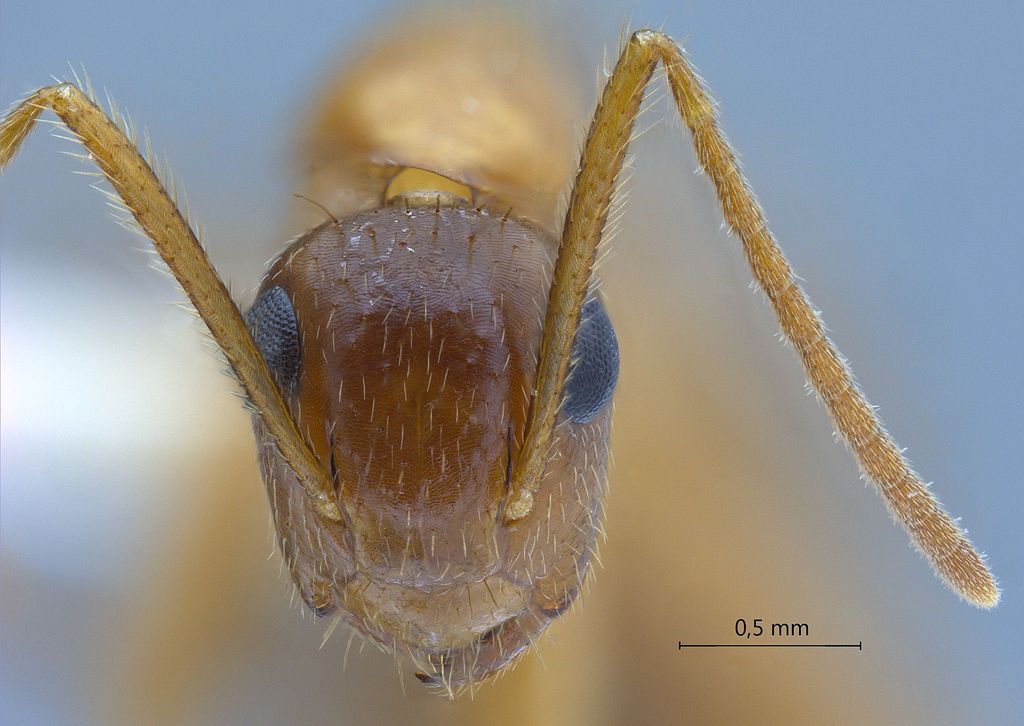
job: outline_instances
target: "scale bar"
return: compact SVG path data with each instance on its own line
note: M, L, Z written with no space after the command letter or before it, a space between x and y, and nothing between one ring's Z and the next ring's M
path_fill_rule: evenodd
M863 642L853 643L825 644L778 643L762 644L763 643L751 644L744 643L738 644L733 643L727 644L704 644L684 643L679 640L678 645L679 650L686 648L854 648L863 651Z

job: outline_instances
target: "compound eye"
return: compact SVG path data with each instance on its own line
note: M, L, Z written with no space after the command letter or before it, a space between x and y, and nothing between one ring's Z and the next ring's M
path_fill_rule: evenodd
M619 350L613 326L599 297L595 296L588 299L582 307L580 323L575 336L569 373L563 396L562 411L567 418L576 423L588 423L601 411L610 400L617 382L619 370Z
M287 393L292 389L297 379L299 367L299 339L297 321L291 301L285 290L278 285L264 291L243 316L258 347L282 390Z

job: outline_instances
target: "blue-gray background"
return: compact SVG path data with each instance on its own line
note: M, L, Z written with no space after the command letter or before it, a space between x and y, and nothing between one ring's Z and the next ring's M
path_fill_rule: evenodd
M812 604L780 601L781 617L833 625L820 639L861 640L881 663L900 662L906 680L893 685L897 721L1009 723L1022 719L1022 494L1021 292L1024 167L1024 15L1018 3L724 2L532 3L530 12L580 58L576 72L589 105L604 43L614 49L621 23L659 25L684 43L723 106L724 122L784 247L887 423L954 514L961 516L1002 581L1005 603L992 613L975 611L938 586L862 486L841 448L829 445L824 415L802 396L796 362L775 344L764 304L744 289L747 280L736 245L715 232L716 211L674 123L653 130L639 142L635 188L608 275L612 304L649 285L659 324L645 335L691 340L673 322L674 304L700 307L682 318L731 331L718 349L687 354L734 360L738 374L774 381L753 411L781 428L794 416L794 447L821 469L789 501L751 490L750 509L774 512L764 527L821 527L797 537L812 557L798 567L837 597ZM159 549L172 547L195 515L190 498L175 496L176 481L209 469L223 446L251 458L244 420L200 348L187 317L166 305L174 290L146 268L142 242L113 226L60 142L38 133L0 182L3 402L0 642L0 706L8 723L110 720L122 695L107 672L146 625L126 625L140 578L167 590L160 603L183 597L169 574L153 570ZM188 192L195 216L207 224L212 258L238 290L251 287L282 239L284 210L298 185L289 164L296 121L337 54L391 11L357 3L38 3L0 3L0 102L7 104L79 61L149 130ZM254 655L234 686L220 686L177 714L199 721L279 719L274 703L316 701L288 661L314 651L318 635L306 622L302 647L273 649L265 670ZM715 625L690 630L681 602L678 631L664 632L665 649L683 637L722 641L738 616L757 617L764 595L739 596L748 609L724 606ZM879 695L852 689L832 694L837 712L786 710L792 720L842 718ZM679 214L698 215L706 236L663 240ZM787 569L780 553L748 551L752 572ZM716 676L742 695L742 666L727 665ZM751 382L713 381L706 387L726 400ZM211 661L191 649L198 662L178 668L205 683ZM644 522L616 521L608 553ZM294 613L287 612L270 642L287 643ZM237 490L248 494L262 508L258 484L248 479ZM334 660L317 662L343 681L337 643ZM691 705L702 697L679 676L679 687ZM683 566L649 576L686 581ZM874 641L858 623L887 623ZM377 698L392 701L398 688L392 678ZM646 375L624 368L624 389ZM249 609L251 597L243 590L233 608ZM729 511L699 511L693 516L729 518ZM203 562L217 556L191 542ZM830 568L832 549L849 558ZM618 477L613 487L643 487Z

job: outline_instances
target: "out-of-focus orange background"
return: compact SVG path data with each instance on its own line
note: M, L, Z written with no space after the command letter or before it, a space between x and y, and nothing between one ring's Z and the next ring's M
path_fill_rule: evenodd
M1023 179L1020 10L1008 3L979 8L738 4L532 4L517 16L535 22L579 96L577 128L586 127L605 48L611 65L623 21L660 26L684 43L723 104L724 121L784 247L886 422L953 513L963 518L1004 585L1004 605L989 613L962 604L936 581L830 434L826 414L803 391L799 363L775 338L776 325L761 296L751 293L739 246L721 231L714 198L665 102L643 119L656 124L638 142L628 205L611 259L600 268L624 355L613 432L614 458L602 568L582 607L554 626L539 652L470 701L442 702L410 678L400 683L391 659L338 632L320 649L325 627L294 602L274 548L248 420L189 316L174 308L175 287L146 268L145 243L113 225L59 142L38 133L0 182L2 423L0 510L0 714L9 723L864 723L1012 723L1021 720L1021 448L1021 241L1016 222ZM316 3L293 8L180 3L160 9L110 1L97 8L23 3L0 7L0 100L5 104L80 59L164 148L208 233L210 254L241 300L249 300L265 263L302 224L290 194L305 184L293 152L313 99L337 66L405 10ZM677 641L734 643L736 619L809 624L811 642L864 642L864 651L792 649L677 650ZM459 28L458 5L432 10Z

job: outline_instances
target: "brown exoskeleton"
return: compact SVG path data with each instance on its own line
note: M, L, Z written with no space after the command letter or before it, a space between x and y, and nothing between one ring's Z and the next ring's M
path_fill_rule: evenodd
M501 180L501 170L440 143L412 152L385 134L366 144L362 181L324 195L329 219L294 241L273 264L251 309L243 316L216 274L187 222L127 133L99 108L89 85L66 83L41 89L14 108L0 124L0 166L7 166L43 109L51 109L80 140L182 285L227 358L251 404L263 471L282 553L303 600L319 615L334 614L382 646L411 658L423 680L455 692L512 664L577 597L589 570L601 519L611 399L619 368L616 339L591 273L646 85L661 63L678 110L690 130L699 162L714 184L727 223L741 240L755 279L767 295L811 382L864 471L946 583L968 601L991 608L1000 595L982 559L910 467L864 397L787 264L717 124L713 104L682 52L669 37L654 31L638 31L626 42L590 127L559 234L530 219L528 204L505 206L529 195L525 178ZM439 135L439 126L424 126L418 133Z

